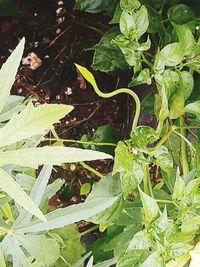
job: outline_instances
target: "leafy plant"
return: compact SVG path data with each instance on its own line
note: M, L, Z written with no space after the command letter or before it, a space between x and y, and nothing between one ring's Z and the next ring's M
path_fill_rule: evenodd
M25 101L23 97L9 96L22 55L24 47L24 40L23 38L11 55L3 65L0 71L0 82L1 86L0 101L1 120L0 137L0 152L1 156L0 169L0 188L1 192L0 197L0 232L1 240L0 244L1 258L1 266L10 266L12 262L14 266L60 266L60 256L65 263L64 256L71 257L64 251L67 246L67 227L62 229L66 232L66 237L63 237L62 231L50 232L50 230L64 227L82 219L86 219L109 207L116 201L116 197L108 197L101 200L97 199L88 202L49 212L48 209L48 201L60 188L63 184L63 180L56 180L53 184L47 185L52 171L53 164L58 165L69 162L77 162L85 160L92 160L108 158L113 158L109 155L101 152L77 148L66 147L56 144L52 146L39 146L40 142L45 140L46 135L50 130L56 136L53 125L72 110L74 108L68 105L46 104L35 107L31 101ZM35 178L36 174L35 169L44 164L36 180ZM83 251L80 249L79 258ZM78 245L79 238L75 241Z
M151 110L157 121L157 125L155 129L147 125L138 125L141 107L140 101L132 89L121 88L109 93L101 92L96 83L93 75L85 68L76 64L78 70L93 87L97 94L101 97L107 98L122 93L128 93L134 98L136 109L131 132L129 139L118 142L115 152L113 171L106 179L102 179L89 195L86 202L93 196L107 193L117 189L118 200L109 208L90 218L93 223L99 224L100 231L105 231L104 237L96 241L91 248L93 255L90 259L90 266L110 266L115 263L117 267L134 266L175 266L198 266L199 236L200 225L199 202L199 121L200 117L199 100L195 101L191 96L196 94L194 84L199 72L199 39L197 19L191 7L178 2L174 6L171 1L151 1L139 1L121 0L118 11L118 21L114 16L115 26L115 32L120 32L105 42L107 32L102 38L97 47L107 42L109 50L113 45L119 49L115 56L123 54L128 66L134 73L133 78L129 84L130 88L141 84L156 85L157 91L151 106ZM103 46L102 50L95 49L93 64L94 68L110 73L112 66L115 72L121 69L114 64L108 68L102 62L101 58L107 48ZM158 22L161 27L155 27Z

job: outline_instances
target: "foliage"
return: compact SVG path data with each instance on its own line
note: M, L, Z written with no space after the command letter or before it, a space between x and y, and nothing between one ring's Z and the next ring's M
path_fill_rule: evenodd
M146 125L138 125L138 111L140 114L140 103L132 90L123 88L110 93L101 92L96 83L93 75L83 67L76 65L79 71L92 86L98 95L106 98L121 93L127 93L133 96L136 103L136 112L132 129L129 139L118 142L115 152L113 172L93 188L86 201L91 199L91 196L104 194L112 188L118 187L118 200L109 208L90 218L93 223L99 224L100 231L105 231L104 236L96 241L91 247L92 253L89 262L89 266L111 266L114 262L117 267L148 266L181 266L199 266L199 249L200 213L199 198L200 194L199 163L199 136L200 104L199 99L194 100L197 94L196 78L200 72L199 55L200 43L198 21L193 4L189 6L178 1L140 1L120 0L117 6L111 23L111 27L94 48L93 66L95 70L115 73L121 71L119 65L123 69L125 59L127 65L133 72L133 78L129 83L129 87L145 84L156 87L157 91L148 103L148 108L158 121L156 129ZM119 55L117 63L109 58L109 50L115 48L119 50L115 50L115 59ZM145 101L143 101L141 110L145 110ZM110 66L103 63L110 60ZM90 9L94 8L91 2ZM113 31L113 36L108 34ZM112 23L116 24L113 28Z
M97 214L115 203L117 197L113 196L105 197L101 202L97 199L93 199L85 203L49 212L48 207L48 201L60 188L63 184L63 181L58 179L53 184L47 185L53 168L53 164L58 165L69 162L77 162L87 160L94 160L108 158L112 158L110 155L100 152L85 149L66 147L58 144L51 146L38 146L44 139L50 130L55 136L54 125L74 108L68 105L45 104L35 107L30 99L25 101L23 97L10 96L10 91L21 60L25 42L24 37L7 60L3 65L0 71L0 82L1 86L0 101L1 119L0 138L0 151L1 155L0 172L0 188L1 192L0 197L0 233L1 237L0 248L1 266L7 266L13 263L13 266L25 267L30 266L60 266L66 261L64 256L67 256L71 264L80 258L84 250L80 242L80 235L74 227L68 228L64 226L72 224L82 219L86 219ZM73 258L73 250L71 244L73 238L77 250L77 258ZM36 169L42 165L43 166L36 180ZM67 249L70 245L71 252ZM67 233L63 237L63 231ZM69 237L73 232L73 237Z

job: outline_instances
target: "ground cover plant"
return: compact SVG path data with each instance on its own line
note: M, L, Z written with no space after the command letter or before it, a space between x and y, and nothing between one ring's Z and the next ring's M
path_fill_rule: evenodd
M44 104L36 107L33 100L9 95L23 51L24 39L19 45L2 68L0 74L1 93L0 138L1 170L0 187L2 191L0 200L1 212L1 229L0 258L2 266L105 266L129 267L136 266L199 266L200 245L199 240L200 221L199 206L199 165L200 155L199 132L200 124L199 75L200 44L198 19L194 12L199 11L199 4L176 1L139 1L135 0L107 1L76 0L76 9L94 13L104 11L111 17L111 27L102 37L99 43L88 49L94 51L93 68L113 75L125 70L132 73L133 77L129 82L129 88L121 88L109 93L100 90L92 73L83 66L76 64L77 71L91 84L97 94L103 98L110 98L119 94L129 94L135 103L135 113L129 138L116 142L121 139L112 129L112 135L116 135L111 144L104 131L109 127L101 126L93 136L83 136L77 144L87 149L64 147L66 140L56 135L53 125L74 108L68 105ZM63 179L56 179L52 184L48 184L53 166L68 162L77 162L85 160L112 159L109 154L114 155L113 171L105 176L93 169L85 163L80 163L100 177L100 181L91 185L86 184L82 188L83 194L88 195L84 203L50 211L47 202L63 185ZM85 255L80 242L80 236L74 223L83 219L97 225L88 230L98 229L104 234L91 245ZM156 127L152 127L147 124L140 124L140 116L145 109L155 117ZM140 90L140 84L147 84L150 92L141 102L134 90L136 85ZM68 253L73 246L75 241L77 255ZM50 146L40 146L48 141L52 141ZM39 171L35 171L40 165L44 165ZM49 130L53 136L47 137Z
M107 234L93 245L94 262L106 261L101 266L109 266L116 263L117 267L128 266L199 266L199 181L199 93L198 75L199 71L199 47L200 42L198 21L191 7L177 1L176 5L170 1L132 1L124 0L112 2L102 1L95 2L78 0L76 5L78 9L93 13L106 10L113 16L111 23L115 25L105 33L99 43L91 48L95 51L93 59L93 69L111 73L126 69L132 70L134 74L129 84L130 89L122 88L110 93L104 93L99 90L94 77L86 68L77 65L77 68L94 89L99 96L107 98L122 93L129 93L135 99L136 109L130 139L121 141L116 145L113 172L106 179L101 181L91 194L103 194L107 187L111 194L118 195L116 202L106 210L98 215L91 218L92 222L99 224L100 230ZM141 108L139 99L134 92L134 86L154 83L157 91L152 99L150 95L141 103L143 108L150 102L150 110L157 118L157 125L155 129L147 125L138 125L138 120Z

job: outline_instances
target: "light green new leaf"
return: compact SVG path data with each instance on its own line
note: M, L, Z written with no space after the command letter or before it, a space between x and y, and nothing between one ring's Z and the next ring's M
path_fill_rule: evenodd
M117 263L116 267L140 267L142 263L147 257L149 254L150 253L146 250L137 249L137 250L128 251L128 252L123 254L119 259ZM149 267L151 266L153 267L153 265L149 265Z
M26 249L26 251L40 263L41 263L45 266L51 266L59 257L60 253L60 249L58 244L56 240L51 238L46 238L46 236L44 235L24 235L20 234L22 235L16 235L17 240L19 241L22 246Z
M0 130L0 147L9 145L18 141L29 138L33 136L41 134L45 134L47 130L53 129L53 124L59 122L59 120L71 111L72 111L73 107L71 106L59 104L60 105L54 104L44 104L37 107L34 107L32 103L30 102L25 109L18 114L13 115L9 122Z
M149 247L148 237L147 235L144 231L140 231L136 233L131 240L128 246L127 251L130 251L136 249L141 249L145 250L146 248L148 251Z
M178 36L179 40L179 42L182 46L184 50L184 55L186 56L192 53L195 46L195 39L193 35L191 30L186 26L185 25L181 25L173 24L174 27Z
M176 200L177 199L181 199L183 196L185 188L185 182L181 177L179 171L180 170L177 170L176 179L174 187L174 192L173 190L172 198Z
M176 119L183 115L184 113L184 111L185 99L183 90L178 90L178 92L173 95L169 102L169 118L172 119Z
M84 149L68 147L54 146L53 147L45 146L46 147L28 148L24 149L0 152L0 166L11 164L27 167L36 168L40 165L46 164L53 165L60 165L63 163L70 163L75 162L86 161L106 159L112 159L112 156L109 155L102 152L95 151Z
M156 201L152 198L146 194L141 190L139 186L138 186L142 203L145 217L145 221L148 226L149 226L152 221L156 218L159 212L159 207Z
M6 265L3 253L1 249L0 250L0 267L6 267Z
M186 112L196 115L199 120L200 118L200 101L196 101L196 102L191 103L185 106L185 110L184 108L185 112Z
M7 193L10 197L14 199L14 201L24 208L26 210L40 219L40 220L45 221L46 221L46 218L45 217L37 206L31 199L15 181L11 176L7 174L4 170L0 168L0 186L1 190Z
M121 0L120 3L120 5L121 9L131 12L140 8L141 5L139 1L137 0Z
M52 229L54 229L66 226L79 221L82 220L86 220L91 217L97 214L111 206L118 200L118 196L114 197L106 198L100 200L99 202L99 199L92 201L84 203L77 204L66 207L67 208L58 209L47 214L46 213L47 222L43 223L42 223L38 220L36 220L30 223L26 226L15 231L15 232L30 233L44 231Z
M193 76L190 72L186 71L183 71L179 74L181 75L182 83L181 90L183 90L183 95L184 93L185 100L188 99L194 87L194 80Z
M147 267L151 266L156 267L164 267L165 265L164 266L164 261L163 256L162 258L159 251L156 251L154 252L139 266L143 267Z
M10 93L11 88L15 80L15 75L16 77L17 72L22 56L24 48L25 41L24 37L12 53L7 60L2 66L0 72L0 112L1 112L7 100Z
M163 58L164 64L167 66L175 66L179 64L182 60L184 56L184 52L183 48L181 44L177 42L173 43L172 43L165 46L160 52Z

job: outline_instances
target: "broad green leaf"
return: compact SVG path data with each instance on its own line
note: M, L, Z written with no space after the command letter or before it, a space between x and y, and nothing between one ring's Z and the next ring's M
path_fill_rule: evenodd
M182 256L174 260L172 260L166 264L166 267L184 267L186 263L187 263L190 258L190 257L189 253L187 253Z
M185 182L181 177L179 173L179 171L177 171L175 184L174 186L174 190L172 196L172 197L174 200L178 200L182 198L184 193L185 187Z
M182 223L181 227L181 231L184 233L192 233L197 231L198 229L199 231L200 223L200 216L197 216L190 219L186 220L185 219Z
M120 18L120 30L125 36L131 40L137 40L147 31L149 23L148 17L148 13L146 8L144 7L146 6L141 6L139 10L130 12L130 11L123 10L123 11Z
M182 45L180 43L176 42L174 43L172 43L165 46L160 52L163 58L164 64L167 66L175 66L179 64L183 59L184 55L184 51Z
M179 90L178 90L172 97L169 102L169 118L172 119L176 119L180 117L185 113L184 108L185 103L185 99L183 91Z
M145 223L149 226L152 221L158 216L159 211L159 207L156 201L152 198L146 194L139 188L140 195L143 207L145 219Z
M104 71L102 72L110 73L122 71L128 69L128 66L123 54L119 48L111 42L120 32L117 26L107 31L102 37L98 44L94 45L90 50L94 50L94 54L93 58L92 67L95 70Z
M6 265L3 253L1 249L0 250L0 267L6 267Z
M46 221L46 218L45 217L37 206L31 199L23 190L15 181L15 180L2 169L0 169L0 186L1 190L7 193L10 197L14 199L14 201L24 208L26 210L40 219L40 220L45 221Z
M190 7L183 4L179 4L170 8L168 12L168 17L171 22L182 25L183 24L187 24L187 26L190 26L193 30L195 25L196 19L195 15L193 12Z
M116 267L140 267L142 263L148 257L149 253L147 250L141 250L137 249L139 250L133 250L126 253L121 256L123 257L120 257L118 262L117 263ZM148 265L151 266L153 267L153 265Z
M142 70L136 78L132 78L134 79L129 83L129 87L135 86L139 84L145 84L145 83L149 85L151 84L150 70L147 68L146 68Z
M186 56L191 54L192 53L195 46L195 39L193 35L191 30L187 27L183 25L179 25L173 24L173 25L175 29L179 39L179 43L183 46L184 50L184 55Z
M184 93L185 100L187 100L192 92L194 87L194 80L193 76L190 72L186 71L182 71L180 74L182 79L182 84L180 83L181 88L179 89L183 90L183 95Z
M167 228L169 224L169 222L167 214L167 210L166 205L164 209L164 210L160 217L157 219L155 224L156 226L156 230L158 233L162 233L167 230Z
M113 170L113 174L120 173L120 177L122 185L122 190L124 194L125 198L126 197L136 189L138 184L140 184L143 179L144 175L144 168L141 163L133 158L133 154L131 154L130 149L124 142L119 142L117 147L115 151L115 160Z
M185 112L186 112L196 115L199 120L200 118L200 101L196 101L196 102L191 103L185 106L185 110L184 108Z
M16 232L29 233L39 232L62 227L77 222L81 220L86 220L95 215L106 209L112 205L118 200L118 196L114 197L110 197L102 199L99 202L99 199L69 206L69 207L58 209L47 214L46 215L47 222L46 223L42 223L38 220L36 220L30 223L26 226L20 228L20 229L16 230Z
M162 74L164 72L165 66L165 62L164 57L161 53L160 49L158 48L155 58L154 65L153 64L153 69L156 75L157 74Z
M79 10L88 12L92 13L96 13L100 12L104 10L107 11L108 14L112 16L112 15L114 12L117 1L115 0L77 0L76 3L76 9L80 9Z
M121 0L120 3L121 9L131 12L140 8L141 5L139 1L137 0Z
M37 107L34 107L32 103L30 102L25 109L18 114L13 115L9 122L0 130L0 147L9 145L18 141L32 137L32 136L41 134L44 135L48 129L49 130L53 128L53 124L59 122L59 118L60 119L70 112L73 108L72 106L64 105L48 104L44 104Z
M149 242L147 234L143 231L140 231L136 233L131 240L128 246L127 251L130 251L135 249L148 250L149 248Z
M12 53L7 60L2 66L0 72L0 112L1 112L7 100L10 93L11 88L15 80L15 75L16 77L17 72L22 56L24 48L25 41L24 37Z
M141 265L141 267L147 267L151 266L158 267L165 267L164 263L164 259L163 258L160 254L160 251L156 251L154 252L149 256L148 257Z
M152 144L153 143L159 139L159 136L153 128L149 126L143 125L139 126L138 126L134 132L131 137L132 145L134 147L143 148L147 146L148 144Z
M108 159L112 159L112 156L109 155L102 152L100 152L89 150L77 148L68 147L54 146L53 147L45 146L46 147L28 148L3 152L0 152L0 166L11 164L27 167L36 168L40 165L46 164L53 165L60 165L63 163L70 163L75 162L95 160Z
M19 241L23 248L25 248L28 253L40 263L44 265L51 266L59 257L60 253L60 249L58 244L56 240L51 238L46 238L46 236L44 235L24 235L20 234L22 235L16 235L17 240Z
M85 252L84 244L81 243L81 236L78 230L77 224L73 224L62 228L51 230L49 233L49 235L55 238L58 235L57 241L59 242L59 239L62 238L62 241L60 241L60 248L61 246L60 254L63 258L67 260L68 263L72 265L76 263L81 257ZM66 267L66 262L65 264L61 258L55 263L55 266L64 267ZM81 263L81 267L83 266Z

